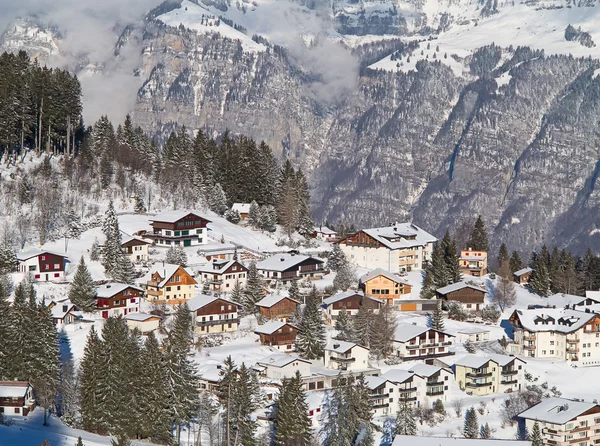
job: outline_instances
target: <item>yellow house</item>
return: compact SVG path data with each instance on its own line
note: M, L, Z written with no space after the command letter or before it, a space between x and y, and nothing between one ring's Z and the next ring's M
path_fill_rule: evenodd
M461 389L471 394L482 396L491 394L515 392L521 390L525 385L525 371L523 366L526 362L514 356L493 354L495 355L484 356L467 355L459 359L454 365L455 380L459 385Z
M195 287L197 283L190 271L180 265L168 264L156 264L150 272L150 277L146 284L146 299L152 303L167 303L173 305L181 304L193 298L195 294Z
M479 277L483 276L487 274L488 263L487 262L488 255L486 251L476 251L469 248L466 250L461 250L459 260L459 270L461 274Z
M380 268L378 268L361 277L359 287L362 288L365 294L386 301L389 305L393 305L395 300L409 297L411 293L412 287L405 279L395 274L389 272Z

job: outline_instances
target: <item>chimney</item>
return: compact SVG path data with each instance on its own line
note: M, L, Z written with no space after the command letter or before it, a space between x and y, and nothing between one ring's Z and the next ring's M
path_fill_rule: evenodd
M111 284L107 284L106 287L107 289L111 288Z
M336 349L340 347L340 344L338 343L334 344L333 343L333 348Z
M281 262L284 262L285 260L284 256L283 258L282 256L280 259Z

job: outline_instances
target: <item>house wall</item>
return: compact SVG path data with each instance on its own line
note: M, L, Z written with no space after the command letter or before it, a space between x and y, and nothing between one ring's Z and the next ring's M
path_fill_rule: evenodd
M310 364L303 361L294 361L283 367L275 367L271 365L267 364L263 364L266 368L265 373L267 378L276 379L288 378L292 378L296 373L296 371L299 371L301 376L310 376Z
M195 279L186 273L181 266L172 276L168 282L161 288L156 285L162 281L161 276L155 272L152 277L152 280L147 283L147 288L146 299L152 302L166 302L173 305L179 304L187 301L194 297L195 293L195 287L196 283Z
M269 308L263 307L259 307L259 311L264 317L268 319L275 318L285 318L295 313L298 304L294 301L290 299L285 298Z
M151 318L145 321L139 321L126 319L127 327L128 325L129 330L133 330L137 328L141 333L148 333L154 331L158 329L160 324L160 318L156 317L157 318Z
M393 348L396 355L407 360L419 359L427 357L444 356L449 355L449 350L453 343L453 338L443 333L439 333L433 330L430 330L425 333L412 339L407 342L394 341Z
M31 277L34 281L60 281L64 279L64 267L65 257L45 253L44 254L19 262L19 271L25 273L29 273Z
M279 350L285 351L289 351L293 350L293 348L297 334L297 329L289 325L285 325L280 329L276 332L272 334L260 334L260 340L263 345L267 345L275 347Z
M139 312L139 307L141 296L140 291L130 287L120 292L109 298L96 298L96 305L101 314L102 318L115 317Z
M9 416L27 416L29 412L33 409L35 405L32 387L27 388L23 387L23 397L12 398L6 397L7 398L0 397L0 413Z
M364 298L360 295L357 294L333 303L327 306L327 313L331 319L336 319L342 309L345 307L348 314L352 316L357 316L361 303L368 309L372 310L376 313L378 312L381 304L368 298Z
M372 296L385 301L390 305L394 305L394 300L409 296L412 288L410 285L396 282L382 275L379 275L364 282L365 293Z
M134 242L130 242L122 246L123 251L127 254L131 262L136 263L148 261L149 257L149 253L148 244L144 243Z
M227 293L232 291L235 286L236 282L238 282L240 287L245 287L247 282L247 269L239 263L236 263L232 265L225 271L221 274L209 271L201 271L201 280L203 285L207 280L210 284L210 290L218 292L223 292Z
M600 409L596 407L587 414L577 417L569 422L562 425L538 421L539 425L545 445L562 446L580 445L582 441L589 446L600 442ZM525 419L525 425L528 432L531 432L536 420Z
M474 342L478 342L490 340L489 339L490 332L482 332L480 333L457 333L456 335L456 339L461 342L468 342L466 341Z
M328 350L325 351L324 358L324 363L325 367L336 370L355 371L369 368L369 350L359 346L355 346L347 354L342 354ZM344 361L343 358L352 358L354 361ZM334 358L342 359L341 361Z
M237 331L239 323L238 305L228 301L218 299L199 309L195 312L196 332L200 334L205 334L229 332Z
M445 300L450 301L455 301L461 304L462 307L467 310L478 310L482 308L484 303L484 299L485 293L477 290L472 289L467 287L447 294L444 297Z

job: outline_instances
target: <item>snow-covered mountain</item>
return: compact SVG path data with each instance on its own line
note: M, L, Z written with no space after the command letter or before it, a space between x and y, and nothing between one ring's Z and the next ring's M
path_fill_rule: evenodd
M600 52L600 7L595 0L563 1L381 0L377 1L257 0L169 0L149 13L144 26L127 27L116 45L116 59L129 57L118 50L124 42L134 41L142 56L135 71L141 82L134 115L136 121L159 136L180 124L217 133L227 129L267 141L281 155L292 159L309 173L314 190L316 219L372 225L408 218L438 234L481 212L490 224L496 242L506 241L511 249L527 250L546 242L581 250L588 244L600 249L600 199L596 185L600 170L597 130L600 119L600 79L598 75Z

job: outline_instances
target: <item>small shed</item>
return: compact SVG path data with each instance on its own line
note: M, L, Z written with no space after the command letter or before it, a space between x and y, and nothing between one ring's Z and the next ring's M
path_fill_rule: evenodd
M126 320L127 325L130 330L138 329L142 334L146 334L158 329L160 325L161 317L156 315L141 313L130 313L123 318Z
M436 292L438 298L448 302L452 301L460 303L462 307L469 311L472 310L479 310L483 307L486 290L477 286L464 282L459 282L437 289Z
M534 269L528 267L517 271L513 273L514 281L521 285L527 285L534 271Z
M468 341L473 342L477 342L488 341L490 338L490 330L486 328L480 327L473 327L471 328L467 328L457 331L456 338L458 340L461 342L466 342Z

